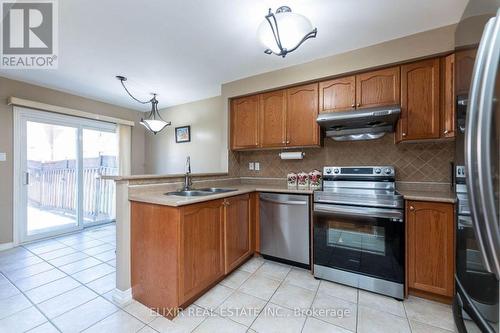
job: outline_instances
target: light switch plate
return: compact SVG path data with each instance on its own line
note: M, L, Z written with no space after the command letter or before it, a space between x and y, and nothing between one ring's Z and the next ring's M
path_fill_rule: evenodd
M253 163L255 164L254 169L255 167L255 171L259 171L260 169L260 163L258 162Z
M0 152L0 161L6 161L6 157L7 157L5 152Z
M251 162L249 164L249 170L254 170L254 164L255 163Z

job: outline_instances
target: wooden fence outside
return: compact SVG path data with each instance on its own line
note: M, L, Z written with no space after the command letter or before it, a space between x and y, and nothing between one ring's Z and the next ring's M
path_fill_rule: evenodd
M63 214L76 215L77 203L77 183L76 160L63 160L43 163L36 161L28 161L28 170L30 174L30 184L28 192L29 203L38 209L51 210ZM83 162L83 217L85 222L93 222L115 219L115 186L114 181L101 179L100 175L114 175L118 172L116 157L112 156L102 156L95 158L85 158Z

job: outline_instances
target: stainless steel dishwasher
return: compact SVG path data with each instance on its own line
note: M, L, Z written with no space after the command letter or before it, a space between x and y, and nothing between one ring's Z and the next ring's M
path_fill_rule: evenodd
M270 193L260 193L260 253L264 256L300 264L309 266L310 262L310 215L309 196L305 195L298 195Z

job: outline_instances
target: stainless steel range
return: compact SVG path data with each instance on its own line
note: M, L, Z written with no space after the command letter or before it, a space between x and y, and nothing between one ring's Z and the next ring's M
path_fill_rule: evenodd
M314 239L313 250L314 276L320 278L387 295L400 299L404 299L404 201L402 196L395 191L395 169L391 166L333 167L324 167L323 191L316 191L314 195Z

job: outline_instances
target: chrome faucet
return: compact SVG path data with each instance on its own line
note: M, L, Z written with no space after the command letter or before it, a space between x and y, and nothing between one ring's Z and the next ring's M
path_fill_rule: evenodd
M186 160L185 171L184 187L183 189L184 191L188 191L191 190L192 182L191 177L191 173L190 156L187 156Z

